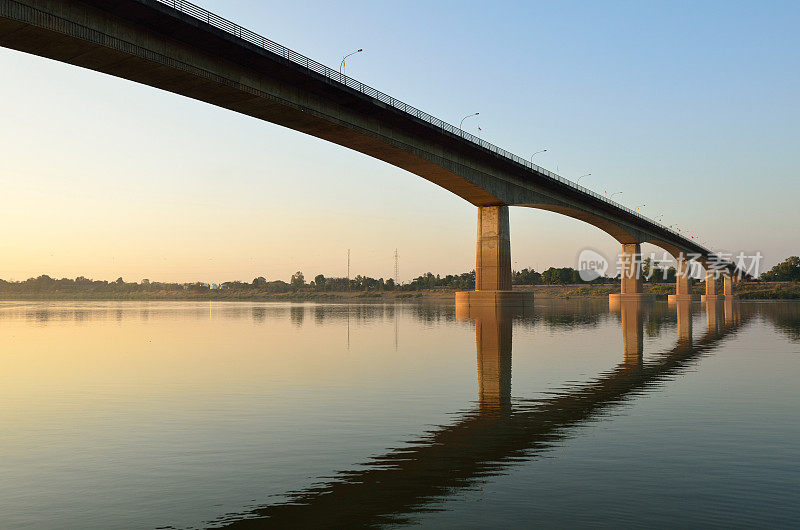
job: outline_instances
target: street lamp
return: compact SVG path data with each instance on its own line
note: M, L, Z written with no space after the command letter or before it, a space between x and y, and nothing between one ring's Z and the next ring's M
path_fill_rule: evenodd
M531 164L533 164L533 157L537 154L542 153L547 151L547 149L544 149L533 153L531 156Z
M591 176L591 173L589 173L579 176L576 182L576 185L579 185L580 180L585 177L590 176Z
M343 69L345 66L345 61L348 57L357 53L363 52L363 49L359 49L355 51L348 54L343 57L340 66L339 70L341 75L343 73Z
M466 119L471 117L478 116L479 114L479 112L475 112L477 113L470 114L461 119L461 121L459 127L459 128L463 134L463 123Z
M610 197L609 198L610 201L614 196L615 195L624 193L622 191L618 191L613 193L612 193Z

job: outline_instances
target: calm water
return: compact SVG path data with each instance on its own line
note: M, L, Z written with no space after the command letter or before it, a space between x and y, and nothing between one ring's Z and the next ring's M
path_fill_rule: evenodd
M0 361L0 528L177 528L289 526L558 527L680 526L792 527L800 524L800 303L689 304L609 307L607 302L541 300L529 311L457 315L452 305L348 305L212 303L0 303Z

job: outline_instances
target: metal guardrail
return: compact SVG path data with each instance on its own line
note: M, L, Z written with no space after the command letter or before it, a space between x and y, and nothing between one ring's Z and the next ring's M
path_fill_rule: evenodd
M459 128L392 97L382 92L272 41L258 34L185 0L155 0L158 2L241 39L271 52L307 69L378 100L408 114L501 156L511 160L560 183L564 184L613 206L662 229L701 248L706 248L698 243L689 240L682 234L602 195L577 184L508 151L466 132Z

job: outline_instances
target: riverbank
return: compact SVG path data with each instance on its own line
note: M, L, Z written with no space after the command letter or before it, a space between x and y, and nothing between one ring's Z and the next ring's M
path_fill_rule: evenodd
M188 291L177 293L173 291L154 291L125 293L110 297L108 293L78 292L55 292L19 294L0 296L0 300L59 301L107 301L116 300L139 301L282 301L348 302L434 300L443 301L453 300L455 289L408 291L315 292L302 290L289 293L251 293L222 289L203 292ZM609 294L619 292L619 284L547 284L549 285L515 286L515 290L533 292L536 298L549 299L590 298L607 298ZM743 300L789 300L800 299L800 283L792 282L737 283L734 290L736 297ZM674 284L644 284L644 291L664 300L676 290ZM693 286L693 293L697 295L704 294L704 284L698 283Z

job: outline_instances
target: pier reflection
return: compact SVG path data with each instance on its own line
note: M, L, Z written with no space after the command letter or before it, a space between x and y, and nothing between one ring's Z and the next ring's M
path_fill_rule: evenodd
M513 305L496 305L480 306L456 305L456 318L460 320L473 320L475 325L478 383L478 401L480 409L510 409L511 401L512 332L514 319L532 315L532 309Z
M691 347L692 343L693 321L693 302L689 300L680 300L675 303L677 317L678 339L678 344Z
M707 301L709 302L704 302L706 315L707 327L707 333L712 334L718 334L721 329L721 318L722 305L720 301Z
M621 301L618 299L610 299L609 306L611 310L620 313L621 326L622 330L623 364L629 366L637 366L641 364L643 359L644 343L644 327L643 314L645 310L645 304L650 305L649 303L637 300L629 300Z

